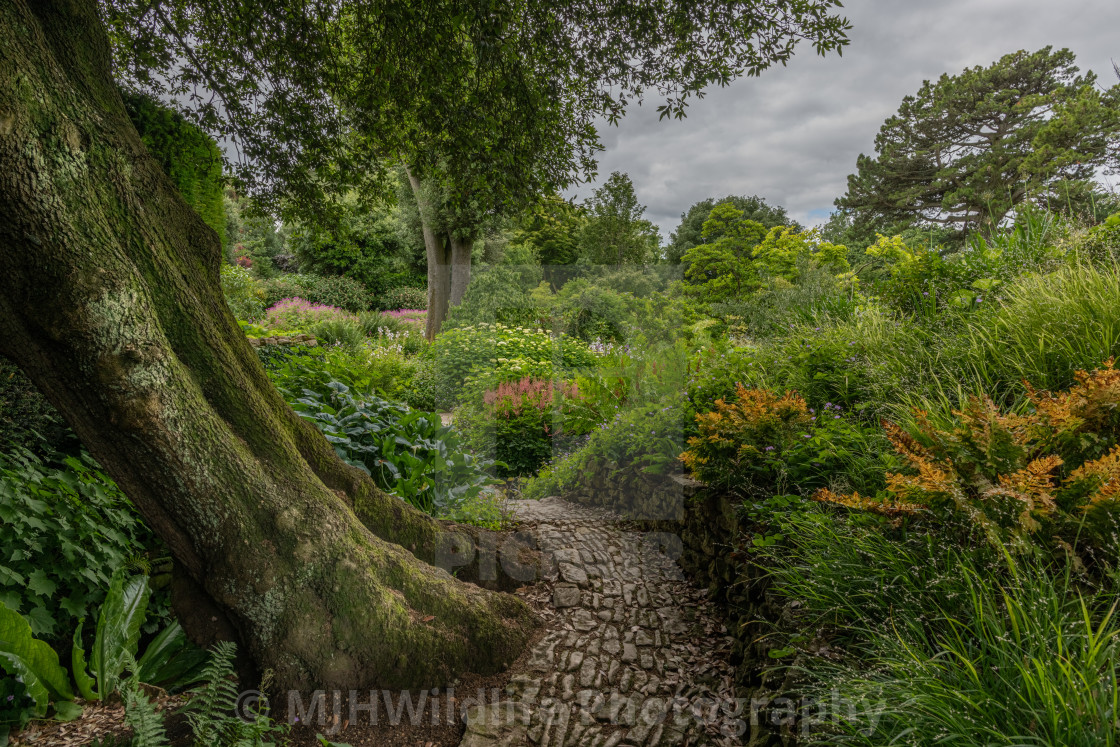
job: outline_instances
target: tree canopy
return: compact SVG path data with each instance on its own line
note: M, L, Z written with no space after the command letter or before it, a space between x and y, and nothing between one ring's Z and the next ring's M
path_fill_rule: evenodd
M721 203L712 209L702 228L703 243L690 248L683 257L688 266L685 275L688 281L686 288L708 300L740 299L746 292L757 288L757 272L753 265L752 252L767 236L767 228L757 221L747 218L744 212L729 203Z
M1018 205L1033 200L1061 204L1082 193L1120 138L1120 85L1101 91L1092 72L1080 75L1071 51L1046 47L1036 52L1017 51L986 67L972 67L955 76L944 74L935 82L926 81L916 95L905 97L897 113L884 123L875 141L876 157L860 155L856 174L849 177L847 192L835 205L852 213L855 225L904 226L919 224L948 226L962 233L996 226Z
M147 96L134 94L124 96L124 102L130 118L148 151L160 164L164 171L173 181L186 201L218 235L223 244L227 241L227 216L224 208L225 188L221 154L216 144L209 136L187 121L177 112Z
M105 0L105 13L114 43L118 75L134 88L177 96L207 130L237 146L237 171L265 201L286 197L289 208L312 205L357 186L366 194L385 190L388 160L405 160L424 177L430 171L455 175L453 188L464 198L483 189L496 201L522 199L594 171L593 156L600 146L594 122L601 116L616 122L630 104L652 90L662 98L662 115L682 117L688 100L711 84L724 85L740 75L757 75L771 65L786 62L803 39L823 54L846 45L847 21L834 13L838 0L666 0L616 7L585 0L485 0L481 2L388 0L345 4L235 0Z

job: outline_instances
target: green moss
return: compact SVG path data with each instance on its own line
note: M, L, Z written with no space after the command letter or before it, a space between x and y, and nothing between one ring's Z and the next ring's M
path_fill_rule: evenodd
M200 129L188 122L178 113L147 97L133 94L124 96L126 109L146 148L176 185L185 200L219 236L224 246L226 238L226 220L224 202L224 182L221 153L214 141Z

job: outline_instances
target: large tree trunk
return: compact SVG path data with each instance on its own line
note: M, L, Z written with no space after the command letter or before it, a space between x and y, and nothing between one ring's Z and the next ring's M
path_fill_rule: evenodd
M463 583L416 558L433 559L442 532L440 524L379 490L365 474L341 462L321 435L288 407L270 382L223 300L219 282L221 250L216 234L189 208L140 142L111 78L108 41L94 0L5 0L0 6L0 349L26 371L170 548L177 562L232 626L258 666L274 670L277 688L431 687L467 671L494 672L515 659L533 625L531 612L515 598Z
M460 305L469 284L471 271L471 255L474 241L460 239L450 236L451 250L451 264L452 268L449 303L451 307Z
M449 308L451 292L451 266L452 254L448 239L436 233L434 226L433 208L429 205L420 180L406 163L404 167L416 200L426 252L428 297L425 330L425 335L428 340L433 340L438 333Z

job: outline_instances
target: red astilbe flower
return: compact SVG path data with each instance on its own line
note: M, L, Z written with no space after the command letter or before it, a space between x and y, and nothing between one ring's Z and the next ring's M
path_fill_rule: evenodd
M483 402L494 414L507 418L519 416L529 407L542 412L551 409L560 398L576 398L579 394L577 385L525 377L515 382L502 382L496 389L485 392Z

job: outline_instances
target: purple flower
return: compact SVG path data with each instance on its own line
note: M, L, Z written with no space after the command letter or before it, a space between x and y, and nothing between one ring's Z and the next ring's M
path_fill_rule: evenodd
M774 451L776 447L772 446L768 446L764 449L767 451Z

